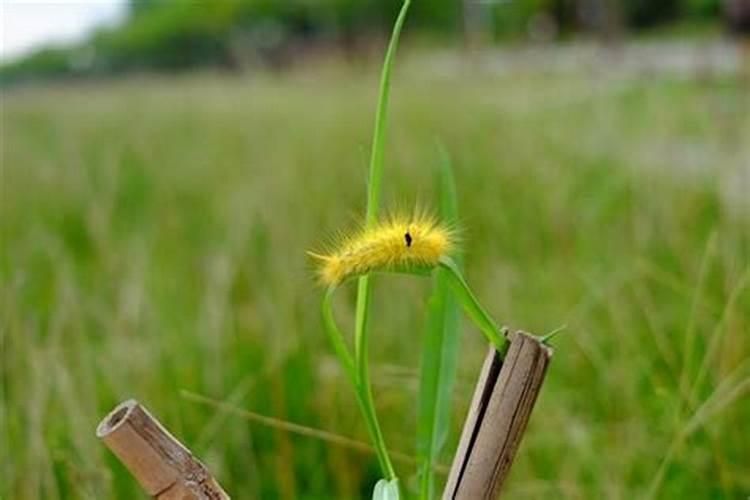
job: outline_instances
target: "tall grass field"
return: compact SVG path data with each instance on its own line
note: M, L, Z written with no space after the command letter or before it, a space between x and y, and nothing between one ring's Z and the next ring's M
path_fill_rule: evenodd
M380 62L323 63L282 72L233 76L206 74L70 83L2 90L1 301L0 305L0 499L146 498L130 475L93 434L97 423L118 401L135 396L200 457L234 498L367 498L381 475L376 456L364 447L312 431L321 430L364 443L369 439L351 388L330 347L319 316L321 294L307 250L355 223L365 210L367 168ZM504 492L510 498L746 498L750 493L750 102L747 83L734 76L653 73L628 75L528 68L508 73L469 58L431 54L412 47L399 61L393 74L382 206L438 207L433 171L449 154L455 178L465 275L489 312L504 324L541 335L567 324L554 341L555 355ZM414 457L420 365L429 282L397 274L375 278L369 352L375 406L405 493L420 489ZM463 321L450 431L439 462L449 466L487 344L469 321ZM345 331L353 331L356 286L349 284L336 295L337 316ZM446 475L438 468L438 491Z

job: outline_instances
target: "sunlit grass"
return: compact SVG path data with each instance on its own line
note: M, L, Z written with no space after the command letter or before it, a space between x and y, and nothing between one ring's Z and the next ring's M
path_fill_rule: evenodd
M1 496L11 498L134 498L140 494L130 476L94 438L95 423L120 399L137 396L204 459L235 498L366 496L379 474L376 459L334 444L261 426L180 397L184 389L254 412L365 441L367 434L318 319L319 294L302 250L316 246L322 228L345 227L361 211L379 60L366 69L334 65L279 75L136 80L5 93L2 114L2 329ZM664 77L611 82L584 75L523 74L504 77L467 65L424 71L426 56L401 60L393 94L384 204L439 199L432 182L438 136L451 154L466 248L466 275L494 317L539 334L567 324L507 487L508 495L577 498L632 498L654 489L658 498L734 497L750 490L748 376L750 297L746 278L750 252L747 157L750 115L740 82L675 80ZM375 294L371 337L372 379L383 430L393 451L413 451L426 281L394 276L386 286L398 286L399 295ZM463 335L450 433L439 462L448 464L486 345L480 335ZM395 465L404 484L416 491L415 468L401 461ZM342 323L353 325L352 296L336 302Z

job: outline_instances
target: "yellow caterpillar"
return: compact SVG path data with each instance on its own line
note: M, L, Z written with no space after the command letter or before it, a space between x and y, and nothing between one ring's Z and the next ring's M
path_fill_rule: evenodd
M431 269L438 265L441 258L448 255L455 246L455 232L434 218L426 215L416 215L411 217L393 216L380 222L371 228L364 228L352 235L343 237L331 252L326 255L311 252L307 253L320 261L319 271L320 281L326 285L337 285L349 278L375 271L408 270L418 268Z

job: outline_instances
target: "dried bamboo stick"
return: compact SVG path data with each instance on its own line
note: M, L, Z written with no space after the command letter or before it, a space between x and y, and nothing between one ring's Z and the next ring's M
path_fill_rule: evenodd
M116 407L101 421L96 430L97 437L103 440L106 445L125 465L148 494L160 500L229 500L228 496L202 463L158 422L148 411L135 400L127 400Z
M543 381L553 351L536 337L518 331L513 337L504 361L492 347L484 362L443 495L444 500L459 500L494 499L498 497L502 485L507 476Z

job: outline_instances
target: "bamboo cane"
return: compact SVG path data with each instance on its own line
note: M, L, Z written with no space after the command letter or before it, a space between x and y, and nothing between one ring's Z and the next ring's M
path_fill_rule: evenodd
M551 348L541 342L538 338L518 331L513 337L506 357L503 361L495 349L491 348L484 362L443 495L444 500L461 500L494 499L498 497L503 483L506 478L541 387L552 352Z
M202 463L195 458L190 451L173 436L142 406L136 400L127 400L116 407L101 421L96 430L96 434L129 470L147 493L160 500L230 500L228 496Z

